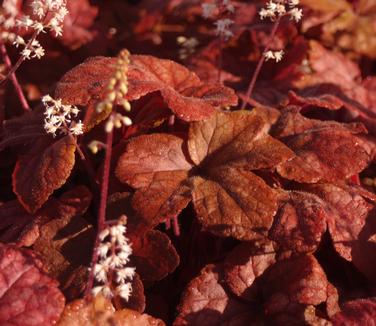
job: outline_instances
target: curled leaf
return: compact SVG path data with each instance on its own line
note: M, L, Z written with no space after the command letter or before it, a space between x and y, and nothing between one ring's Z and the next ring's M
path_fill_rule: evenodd
M138 99L150 93L159 91L167 105L180 119L187 121L200 120L214 114L216 106L228 106L237 104L237 98L233 90L219 85L204 85L196 75L183 66L170 60L165 60L145 55L132 55L129 67L128 78L129 85L126 99L130 101ZM82 64L74 68L63 76L56 88L55 96L63 99L64 102L77 105L90 106L99 100L104 98L105 89L114 71L113 66L116 61L116 58L95 57L87 60Z

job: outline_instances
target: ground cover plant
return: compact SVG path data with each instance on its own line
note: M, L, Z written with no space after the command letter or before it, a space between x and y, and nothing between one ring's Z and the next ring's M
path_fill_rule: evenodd
M0 258L0 325L24 326L119 325L374 325L376 318L376 94L376 0L258 0L252 1L208 0L110 0L2 0L0 15Z

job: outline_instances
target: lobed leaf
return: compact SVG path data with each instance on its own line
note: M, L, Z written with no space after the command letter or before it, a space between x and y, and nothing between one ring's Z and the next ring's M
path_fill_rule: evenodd
M359 187L351 186L327 184L311 185L308 189L319 196L330 205L330 215L328 219L328 227L333 243L335 249L342 257L351 262L365 275L371 280L375 280L376 248L373 238L376 233L376 224L374 220L375 195L364 190Z
M260 245L253 245L253 243L243 242L227 255L223 265L224 267L224 276L226 284L235 295L251 302L257 300L260 294L260 283L257 283L257 279L271 266L276 262L276 254L272 243L267 243Z
M279 318L284 315L295 314L300 311L303 307L316 306L331 300L333 296L338 299L332 285L328 281L324 271L313 255L302 255L284 260L278 262L270 268L264 276L263 281L263 286L262 290L264 299L264 306L266 314L272 316Z
M269 116L258 110L251 112L244 111L229 113L218 113L206 120L191 123L188 142L188 153L186 153L184 140L174 135L158 134L140 136L130 141L125 152L119 159L116 170L116 174L120 180L138 189L132 203L137 212L152 225L156 225L165 218L178 214L189 202L189 187L199 220L207 230L222 236L232 236L239 239L248 240L265 237L277 208L276 193L262 179L248 170L273 168L294 155L284 144L266 134L271 124L265 119Z
M174 135L162 134L147 135L140 136L131 140L127 146L126 151L119 159L115 172L120 181L127 183L138 190L133 199L132 205L140 214L147 224L154 226L158 224L164 219L179 213L187 205L190 200L189 196L185 195L182 183L188 176L188 171L192 168L192 163L188 162L183 150L183 139Z
M43 326L54 325L57 321L64 308L65 298L59 290L57 282L46 275L41 269L41 264L30 252L19 249L11 245L0 244L0 325L7 325L21 326L28 325Z
M233 90L219 85L204 85L196 75L183 66L172 61L145 55L132 55L128 73L128 79L129 85L126 99L130 101L136 100L150 93L159 91L170 110L181 119L187 121L201 120L213 114L217 106L237 105L237 98ZM55 97L62 98L65 103L92 107L94 103L104 98L108 82L114 72L113 64L117 62L115 58L95 57L87 60L64 75L58 84L55 93ZM105 118L105 115L97 116L93 109L90 127L98 123Z
M316 250L327 227L327 220L329 216L329 209L326 203L317 196L306 192L290 191L287 199L282 201L278 212L274 219L273 225L269 232L269 238L279 244L281 250L291 250L298 253L311 252Z

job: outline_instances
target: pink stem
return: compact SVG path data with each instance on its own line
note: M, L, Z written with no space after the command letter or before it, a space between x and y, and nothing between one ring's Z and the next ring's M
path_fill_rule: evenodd
M9 78L13 75L23 62L24 62L25 58L24 56L21 56L13 67L11 65L9 72L8 70L8 74L0 81L0 85L2 84ZM30 47L31 45L38 35L40 33L37 31L35 31L31 38L25 47L25 49L31 48Z
M87 287L85 293L85 297L89 296L94 283L94 268L98 260L98 249L100 242L99 235L106 226L105 217L106 219L106 209L107 203L109 182L109 178L111 162L112 151L113 137L113 131L107 133L106 142L106 151L104 164L103 171L103 176L101 186L100 199L100 203L98 215L97 235L92 256L90 272Z
M256 81L259 75L264 62L265 62L265 58L264 53L266 53L270 48L272 42L275 36L281 20L282 16L278 16L278 17L275 22L271 32L265 48L259 60L247 90L246 94L241 107L242 110L246 108L247 103L246 99L250 98L254 89Z
M16 76L15 72L14 72L10 74L10 78L13 84L16 91L18 97L21 103L22 107L25 111L29 111L31 110L20 85ZM0 50L5 64L10 71L12 68L12 63L8 55L6 48L4 44L0 44Z
M171 219L169 218L167 218L164 223L165 223L165 229L168 230L171 228Z
M172 217L172 224L174 232L175 237L176 236L180 236L180 228L178 223L178 219L177 215L176 215Z
M221 76L223 61L222 53L223 49L223 43L222 36L220 36L219 39L219 46L218 63L218 83L221 83Z

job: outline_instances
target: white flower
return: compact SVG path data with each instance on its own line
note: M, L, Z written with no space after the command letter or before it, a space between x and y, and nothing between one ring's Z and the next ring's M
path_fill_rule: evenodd
M268 10L264 8L262 8L259 12L260 19L262 20L266 18L271 18L275 17L274 11Z
M290 10L289 13L291 17L289 17L293 20L295 20L295 22L299 22L301 19L303 15L303 13L302 9L298 8L294 8Z
M270 51L265 52L264 55L266 61L270 60L271 59L275 59L274 54L274 52L269 50Z
M103 286L97 286L93 288L92 291L93 296L95 296L99 293L103 291Z
M282 16L283 15L286 13L286 9L284 5L282 4L277 4L276 13L277 11L278 15Z
M225 6L227 11L231 13L234 13L235 11L235 9L233 5L230 0L223 0L222 3Z
M72 134L77 136L83 134L83 124L80 119L78 122L72 122L69 129Z
M126 268L119 269L117 272L117 282L122 283L127 280L132 280L135 274L135 268L133 267L124 267Z
M106 258L110 247L110 244L106 243L101 243L98 248L98 252L100 257L102 258Z
M49 95L47 95L42 98L42 102L45 106L45 110L44 115L46 116L45 121L45 130L55 136L56 132L59 131L64 134L69 133L76 136L83 134L84 126L80 119L78 122L70 120L72 115L77 116L79 111L77 107L71 105L63 104L61 99L54 99ZM35 55L43 55L45 51L41 48L37 48L35 51ZM40 44L37 40L35 44ZM40 53L37 51L41 51Z
M21 45L25 45L26 44L25 41L21 36L17 35L15 39L14 43L16 46L17 47Z
M97 263L94 267L94 275L97 281L102 282L106 282L107 280L107 276L108 268L106 265Z
M43 47L37 47L39 48L35 48L33 57L37 57L39 59L43 56L45 55L45 51Z
M211 18L215 12L217 8L216 4L212 3L205 3L201 5L202 9L202 16L206 19Z
M274 54L275 61L277 62L281 61L284 53L284 51L282 50L278 51L275 51Z
M44 28L46 27L40 22L36 21L35 21L32 26L34 29L40 33L41 32L45 32Z
M132 292L132 285L130 283L127 283L119 285L116 289L117 294L127 301L128 301Z
M267 4L267 9L271 11L276 12L277 10L277 3L272 2L274 1L269 1Z
M126 231L126 218L125 216L119 219L117 224L105 228L98 236L101 242L97 249L99 258L97 263L94 267L93 272L97 282L102 283L100 286L93 289L94 296L100 292L105 296L109 298L113 297L116 294L127 300L128 300L132 291L132 285L128 281L132 280L135 274L135 267L124 266L129 262L129 257L133 250L124 234ZM112 291L114 283L116 284L116 289L114 294ZM122 238L122 243L117 242Z
M30 59L31 57L32 51L30 49L26 48L22 50L21 55L26 59Z
M269 50L270 51L265 52L264 55L266 61L270 60L271 59L275 60L277 62L281 61L283 56L284 52L283 50L275 51L274 52Z
M297 0L290 0L289 3L289 7L292 8L300 4L298 3L301 1Z
M227 38L233 35L231 31L229 30L230 26L235 22L233 20L226 18L225 19L221 19L216 21L214 24L216 27L216 34L220 36L223 36Z

